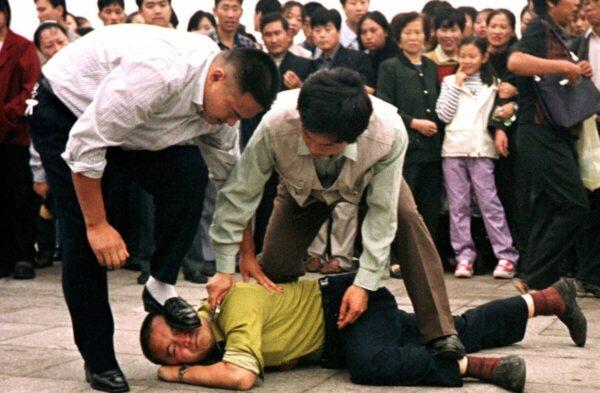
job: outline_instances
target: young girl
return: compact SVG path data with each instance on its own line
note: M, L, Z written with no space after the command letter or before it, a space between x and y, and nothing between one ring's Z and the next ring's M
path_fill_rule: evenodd
M457 265L455 273L456 277L468 278L472 276L476 252L470 229L471 215L471 187L474 188L485 226L495 254L499 261L493 273L495 278L514 278L519 254L513 246L513 241L506 222L504 210L499 200L494 180L494 159L498 158L494 141L488 131L488 121L496 99L497 85L488 61L487 45L485 41L470 36L459 43L459 68L456 74L448 76L443 81L441 93L436 106L438 117L447 124L442 149L442 162L450 213L450 233L451 243L456 255Z

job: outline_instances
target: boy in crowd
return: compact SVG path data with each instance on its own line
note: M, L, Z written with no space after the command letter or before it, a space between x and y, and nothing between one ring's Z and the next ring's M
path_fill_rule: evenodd
M363 15L369 11L369 6L370 0L340 0L347 20L341 25L340 38L341 45L350 49L359 50L359 44L356 30L360 19Z
M105 26L123 23L125 23L126 15L124 11L125 7L124 0L98 0L98 9L99 11L98 16Z
M215 0L215 5L213 9L213 13L218 22L217 28L208 35L219 45L222 50L237 48L258 48L258 45L252 40L239 32L240 26L240 20L243 14L242 0Z
M455 73L458 67L458 43L462 40L466 22L464 14L457 10L452 9L450 10L444 10L434 17L434 29L438 44L432 51L425 55L436 63L438 71L438 78L440 85L446 76Z

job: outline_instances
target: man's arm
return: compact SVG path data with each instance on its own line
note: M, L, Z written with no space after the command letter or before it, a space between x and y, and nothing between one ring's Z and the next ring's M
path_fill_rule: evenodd
M179 376L179 371L183 366L163 366L158 369L158 378L167 382L180 382L189 384L223 389L244 390L248 390L252 388L256 380L256 374L244 368L231 363L224 362L220 362L209 366L192 366L185 372L180 381Z
M538 57L522 52L513 52L509 58L508 63L508 69L513 73L520 76L527 76L531 77L536 75L541 76L549 74L562 73L569 75L579 75L579 66L567 60L551 60Z
M106 147L121 145L131 130L146 122L150 117L165 101L165 95L168 90L167 85L156 65L124 61L121 65L113 70L99 85L94 99L74 125L70 133L65 152L61 155L73 172L73 183L86 225L88 239L93 251L101 265L114 269L123 265L128 255L125 244L119 234L107 221L101 187L101 180L106 163Z
M361 228L363 247L363 252L360 258L360 266L353 285L347 289L342 300L337 327L341 330L348 325L354 323L367 308L368 302L368 291L375 291L379 288L381 279L387 266L390 250L390 246L396 234L397 224L398 195L402 177L402 169L408 142L407 134L403 122L399 116L395 115L392 121L399 134L394 142L390 153L373 167L374 175L367 189L367 202L368 210Z

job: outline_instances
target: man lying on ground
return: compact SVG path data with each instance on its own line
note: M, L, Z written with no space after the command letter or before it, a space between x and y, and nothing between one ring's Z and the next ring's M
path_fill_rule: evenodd
M399 309L392 294L384 287L370 294L368 309L356 322L340 331L336 327L339 307L345 290L353 283L354 275L350 274L318 280L305 280L283 285L284 293L270 293L257 284L239 283L226 295L219 314L211 314L208 302L199 311L202 327L184 332L170 327L160 314L149 314L143 322L140 335L142 350L149 360L161 366L157 376L164 381L231 389L247 390L253 387L258 377L262 379L265 367L288 369L300 363L320 360L322 366L332 368L347 367L352 383L374 385L420 385L453 387L462 386L463 378L474 378L514 391L522 391L525 383L525 361L517 356L497 357L479 357L467 356L457 361L433 356L420 334L415 316ZM572 281L564 279L546 289L530 294L493 301L470 310L455 319L456 330L468 353L517 343L524 337L529 318L541 315L556 315L568 327L571 338L580 347L584 347L587 331L587 321L576 302L576 289Z

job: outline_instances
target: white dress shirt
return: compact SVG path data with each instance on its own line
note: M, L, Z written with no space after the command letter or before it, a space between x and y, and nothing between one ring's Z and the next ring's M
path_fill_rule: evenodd
M340 33L340 44L345 47L350 49L359 50L359 44L357 34L348 26L347 21L343 21L341 26Z
M55 94L78 118L71 130L65 151L62 156L73 171L91 178L101 178L106 164L106 147L117 146L125 149L158 151L174 145L197 144L208 166L212 179L218 186L224 182L237 158L237 128L225 125L211 126L201 116L205 82L209 67L220 49L209 37L149 25L125 24L103 28L89 34L66 47L54 56L43 68L43 74L48 79Z
M593 73L592 79L596 87L600 90L600 38L595 34L591 28L585 34L585 38L589 38L589 44L588 57Z

